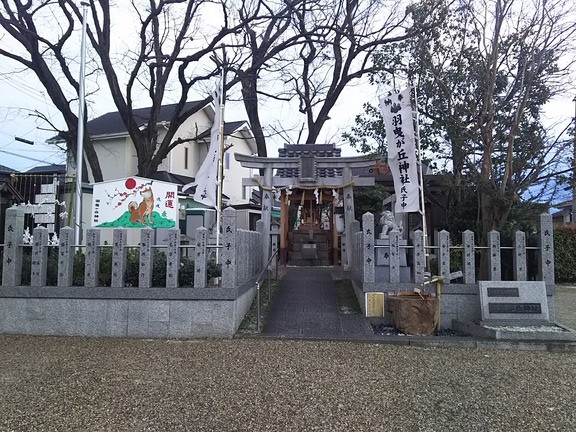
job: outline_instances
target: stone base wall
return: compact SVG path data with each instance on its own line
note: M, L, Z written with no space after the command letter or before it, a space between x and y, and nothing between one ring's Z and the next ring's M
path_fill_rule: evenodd
M446 329L452 328L453 320L457 320L463 322L472 322L481 320L481 310L478 284L443 284L441 290L441 328ZM386 308L387 292L412 291L416 287L423 289L420 285L410 283L402 284L377 284L374 288L363 289L362 284L357 278L353 282L355 293L364 314L366 313L365 296L365 292L385 292L385 306ZM555 323L554 302L554 286L547 286L547 298L550 317L550 321ZM426 286L425 291L436 292L436 286ZM390 322L390 315L385 312L384 322Z
M154 337L169 338L232 337L249 309L256 292L254 284L246 284L241 290L211 289L204 290L190 289L167 290L163 289L117 289L99 288L89 291L83 288L23 287L9 288L4 287L0 299L0 333L13 334L104 337L132 337L143 338Z

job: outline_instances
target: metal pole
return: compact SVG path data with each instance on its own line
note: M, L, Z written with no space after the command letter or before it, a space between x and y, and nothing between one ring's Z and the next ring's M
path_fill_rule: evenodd
M224 120L225 98L225 83L226 75L225 71L226 55L225 49L223 45L223 58L221 64L221 80L220 103L220 143L218 167L218 186L217 209L217 219L216 242L219 246L221 224L222 206L223 184L223 171L224 149ZM216 251L216 263L219 263L219 248Z
M257 294L257 331L259 334L260 330L260 283L258 282L256 282Z
M268 296L268 303L270 303L271 295L271 272L269 266L267 268L267 278Z
M571 222L576 224L576 98L574 96L573 101L575 104L574 128L573 159L573 168L572 189L573 197L572 195L571 216Z
M83 14L81 48L80 74L79 79L79 99L77 137L76 168L76 187L74 212L75 216L74 228L75 238L75 244L80 246L81 242L82 206L83 154L84 124L85 110L85 69L86 47L85 41L86 37L86 18L88 2L82 2Z
M424 235L424 241L426 261L426 266L428 270L430 270L429 255L426 248L429 246L428 237L426 216L425 207L424 192L423 171L422 154L420 136L419 117L419 113L417 95L417 89L414 85L415 113L417 153L419 171L420 193L420 203L422 219L422 224Z

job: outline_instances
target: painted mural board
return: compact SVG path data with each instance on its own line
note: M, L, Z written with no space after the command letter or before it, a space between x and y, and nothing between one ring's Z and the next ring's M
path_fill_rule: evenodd
M170 183L138 177L130 177L106 182L93 184L93 193L91 226L99 228L172 228L177 226L178 210L177 185Z

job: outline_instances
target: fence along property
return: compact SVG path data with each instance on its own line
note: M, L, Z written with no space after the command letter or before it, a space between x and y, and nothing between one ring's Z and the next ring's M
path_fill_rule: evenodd
M0 290L0 333L12 333L46 335L111 336L124 337L230 337L235 333L256 294L255 279L263 267L261 232L241 230L236 227L236 211L230 208L224 210L222 244L220 259L222 266L222 280L219 287L209 287L207 277L208 251L206 228L198 228L194 248L194 287L178 287L178 275L180 259L179 229L170 230L168 245L160 250L166 254L166 287L152 287L153 258L152 229L142 229L139 250L139 287L124 287L127 249L125 229L114 229L112 251L112 275L110 288L98 286L100 246L100 230L90 229L86 233L84 286L72 286L75 248L73 229L66 226L60 230L58 253L58 286L46 287L49 233L46 228L34 228L30 286L20 286L23 253L22 236L24 224L24 212L16 207L7 210L3 256L2 286Z
M358 300L365 312L365 294L373 292L388 292L411 291L415 288L423 288L426 252L434 253L437 258L438 274L444 278L442 289L441 312L441 328L452 328L454 321L469 322L481 320L481 310L478 279L475 270L475 255L481 248L475 246L474 234L470 231L463 232L462 246L458 248L450 247L450 235L445 230L438 234L438 245L425 251L423 231L415 231L412 236L412 247L401 246L399 233L394 231L390 233L388 247L377 247L375 236L374 216L367 212L363 217L361 231L359 222L353 221L351 246L353 250L351 266L352 278ZM513 262L513 280L522 283L528 280L527 246L525 233L516 231L512 248L500 246L500 233L493 231L489 234L487 249L489 261L489 275L487 279L496 287L500 284L505 285L502 281L501 258L503 250L512 250ZM554 305L554 296L555 290L554 267L553 227L551 214L543 214L539 217L537 230L538 246L535 250L538 266L536 279L545 283L549 320L555 322ZM452 283L450 279L450 252L453 248L462 252L462 283ZM401 262L401 254L412 250L412 265L406 281ZM383 248L388 251L389 259L387 271L382 273L377 258L377 251Z

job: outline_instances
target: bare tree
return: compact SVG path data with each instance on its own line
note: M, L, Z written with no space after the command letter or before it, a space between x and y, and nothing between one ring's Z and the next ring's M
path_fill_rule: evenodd
M306 119L308 142L315 142L344 88L354 80L373 70L370 59L379 48L392 42L409 38L435 24L435 15L420 20L420 26L411 25L419 8L411 7L404 11L381 0L239 0L235 2L204 0L130 0L132 15L137 17L137 44L120 55L115 52L115 42L120 38L113 23L114 6L107 0L94 0L90 3L87 34L93 56L91 71L105 76L107 88L134 144L138 162L138 175L150 176L174 147L193 138L175 136L184 121L212 99L209 95L193 108L186 104L190 96L199 94L198 89L215 78L222 66L230 73L226 86L228 90L240 83L244 103L261 155L266 155L266 142L261 119L261 97L291 101L295 96ZM77 120L72 107L78 93L78 84L74 78L73 57L68 54L76 51L71 36L81 23L82 13L74 0L0 0L0 26L28 55L18 55L6 50L0 51L0 55L19 62L34 72L64 117L66 130L60 131L73 155L75 149ZM177 103L166 132L159 136L158 121L161 108L168 98ZM95 181L103 180L96 153L88 139L89 129L84 147ZM233 54L223 66L211 60L224 42ZM134 107L143 103L142 93L146 95L150 108L146 119L134 118ZM270 86L262 75L268 75L273 82ZM47 18L58 26L45 26ZM213 18L208 22L202 18L208 14Z
M185 103L201 82L207 82L218 74L220 66L209 59L226 39L238 32L259 12L260 2L238 2L237 7L243 11L241 15L237 9L230 9L227 2L166 0L131 1L132 10L138 21L138 40L135 48L123 54L123 59L119 60L113 48L119 37L112 24L114 8L108 0L93 0L89 7L88 39L95 56L92 70L103 73L111 96L134 144L138 161L138 175L146 176L154 172L162 161L174 147L194 137L177 137L176 132L183 122L211 100L208 91L203 101L191 108ZM17 54L5 49L0 50L0 55L20 63L34 72L47 91L52 101L65 120L66 130L59 131L67 143L68 149L74 155L76 146L77 117L72 103L77 97L79 87L74 75L74 58L67 54L74 51L73 32L81 26L82 12L74 0L13 1L3 0L0 4L0 26L26 54ZM173 115L162 138L158 135L158 120L161 108L168 97L177 101ZM85 139L84 147L95 181L102 181L102 175L97 156L89 139L89 129ZM141 104L143 91L149 100L150 109L143 128L141 118L134 118L134 104ZM201 19L204 13L215 17L210 29ZM234 79L227 84L231 87L238 81ZM47 21L58 25L46 25Z
M420 13L421 5L415 4L403 9L402 1L393 4L379 0L321 0L310 4L310 10L297 11L296 31L305 36L305 41L299 48L298 57L299 61L285 79L285 85L297 94L300 112L306 116L307 143L315 143L332 110L346 87L356 80L378 70L373 61L375 54L389 45L412 38L437 26L441 21L445 8L445 2L441 1L425 2L431 12L425 16Z
M73 60L68 54L69 46L77 43L72 37L78 23L74 19L71 9L62 2L55 7L55 1L34 2L30 1L12 1L2 0L0 7L0 25L5 33L3 38L6 43L10 36L19 49L10 49L0 48L0 55L19 63L36 75L56 108L60 111L66 126L63 136L66 140L68 152L75 156L78 119L77 110L74 104L78 97L79 85L72 68ZM102 174L96 153L88 137L86 135L84 146L88 162L97 181L102 181ZM47 20L58 22L57 27L43 25Z

